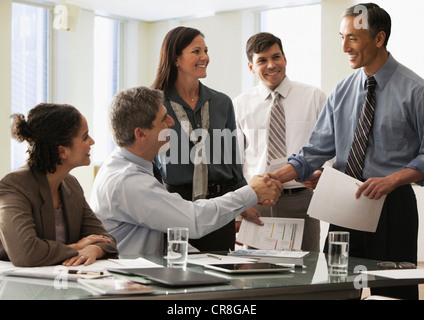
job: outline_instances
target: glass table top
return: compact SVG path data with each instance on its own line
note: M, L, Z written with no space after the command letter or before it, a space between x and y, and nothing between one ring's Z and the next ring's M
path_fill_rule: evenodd
M154 293L138 296L142 299L158 299L175 297L179 299L184 296L201 299L205 298L215 299L226 294L236 298L243 298L253 292L259 295L267 295L269 291L275 294L289 294L293 292L301 293L340 290L360 290L361 286L366 287L373 283L387 281L387 278L362 274L358 271L378 269L377 261L350 257L347 274L341 275L331 275L328 270L326 254L312 252L301 259L296 259L296 263L303 264L307 267L303 269L296 269L275 273L258 273L231 275L217 271L205 269L201 266L189 264L188 270L204 273L226 278L229 283L211 286L207 285L175 288L158 285L149 285L156 289ZM53 280L6 276L0 276L0 299L38 300L87 299L105 298L105 296L93 295L76 282L69 281L65 283L58 284ZM293 259L289 260L282 258L262 258L261 262L286 263L293 263ZM160 257L143 257L159 264L165 265L167 261Z

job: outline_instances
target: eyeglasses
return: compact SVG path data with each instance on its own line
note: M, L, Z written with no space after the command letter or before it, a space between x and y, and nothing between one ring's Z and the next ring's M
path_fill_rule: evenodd
M395 262L386 261L382 262L378 262L377 265L379 268L386 269L416 269L416 265L414 263L408 262Z

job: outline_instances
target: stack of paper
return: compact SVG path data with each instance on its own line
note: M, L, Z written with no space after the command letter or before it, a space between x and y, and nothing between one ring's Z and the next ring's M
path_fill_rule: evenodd
M266 217L261 217L261 221L265 224L262 226L244 219L241 224L237 237L237 242L247 245L254 248L268 250L300 250L302 242L304 226L304 220L302 219L274 218Z

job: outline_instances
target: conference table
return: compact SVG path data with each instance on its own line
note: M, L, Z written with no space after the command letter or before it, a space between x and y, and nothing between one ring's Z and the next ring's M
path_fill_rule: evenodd
M111 299L170 300L244 300L305 299L313 300L360 299L363 287L383 287L424 283L424 277L400 279L370 274L362 271L378 270L378 261L349 257L348 273L341 275L331 275L327 266L327 256L323 253L310 252L299 261L306 268L297 268L282 272L274 273L256 273L229 275L218 271L208 270L202 266L189 264L187 270L214 275L218 277L225 277L229 282L216 285L206 285L182 287L171 287L154 284L148 285L156 289L153 293L138 295L96 295L86 290L77 282L70 281L65 288L56 289L53 280L0 275L0 299L15 300L78 300ZM159 264L166 266L166 260L161 257L143 257ZM287 262L287 259L281 258L262 258L262 261L273 262Z

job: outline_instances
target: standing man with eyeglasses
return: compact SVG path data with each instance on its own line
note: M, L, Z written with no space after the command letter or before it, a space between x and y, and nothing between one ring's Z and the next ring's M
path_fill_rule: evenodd
M343 51L348 55L350 65L356 71L336 85L328 99L307 146L303 147L298 155L290 157L288 165L273 173L282 183L294 179L301 181L307 180L312 176L315 169L320 167L325 160L336 156L336 161L333 167L347 174L357 177L364 182L358 189L356 196L365 196L375 200L387 194L376 233L350 230L350 255L384 261L401 261L417 263L418 214L416 199L411 183L424 186L424 80L398 62L387 49L387 45L391 30L391 18L387 12L373 3L351 6L342 15L340 30ZM418 299L418 286L406 286L375 290L371 293L407 299ZM330 230L344 229L330 224Z

